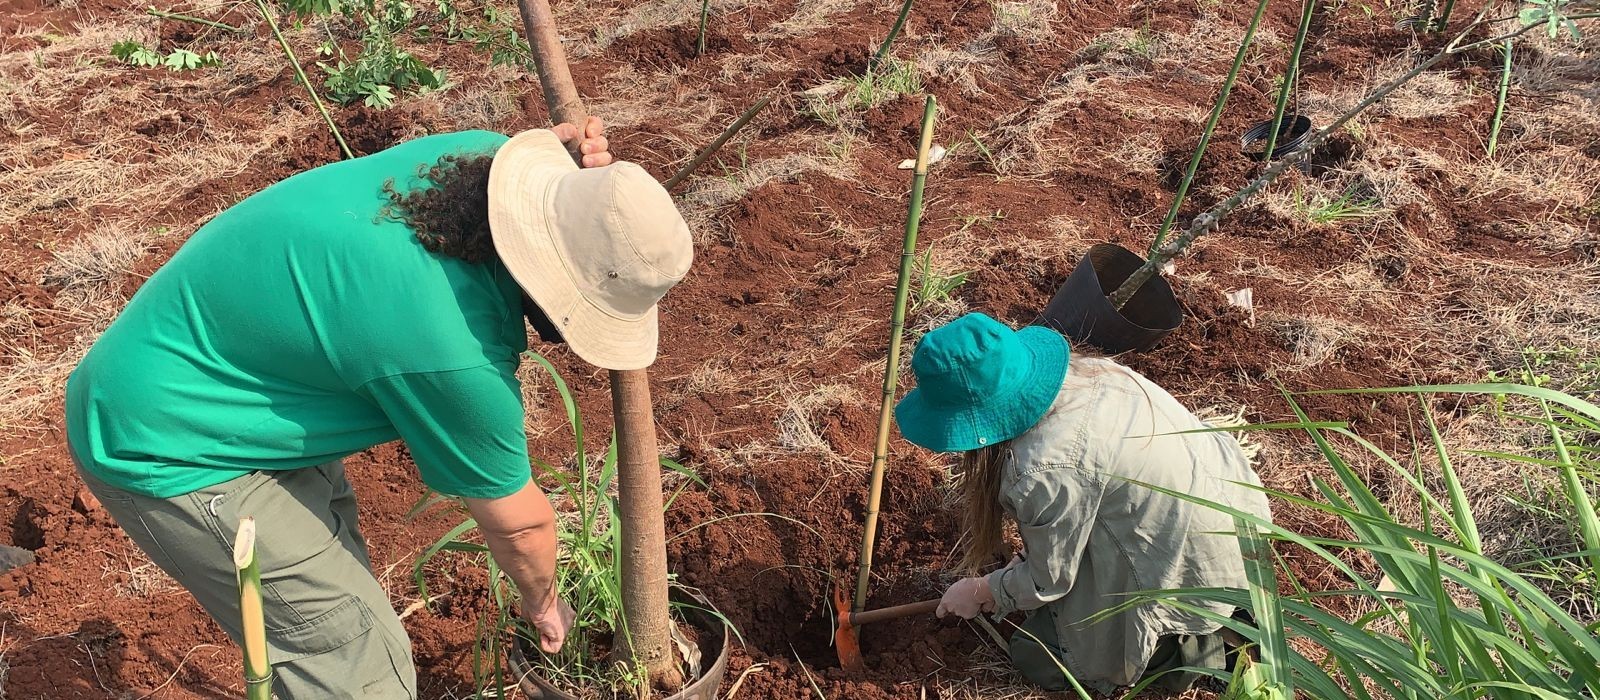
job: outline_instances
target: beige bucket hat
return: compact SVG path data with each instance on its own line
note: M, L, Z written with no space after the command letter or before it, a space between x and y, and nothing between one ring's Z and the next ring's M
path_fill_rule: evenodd
M580 169L552 131L540 129L518 133L496 152L490 171L488 207L492 237L499 256L521 288L546 313L578 357L601 368L619 370L647 368L656 359L658 344L658 301L686 275L694 256L689 228L664 188L639 165L621 161L602 168Z

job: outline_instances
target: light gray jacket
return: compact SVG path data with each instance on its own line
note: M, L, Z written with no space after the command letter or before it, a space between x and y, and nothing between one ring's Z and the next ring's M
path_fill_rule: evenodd
M1092 625L1081 624L1088 617L1126 601L1128 592L1187 587L1248 586L1231 515L1160 493L1133 482L1152 484L1269 517L1265 495L1232 482L1261 484L1232 435L1225 433L1170 434L1208 427L1168 393L1134 371L1106 359L1076 358L1051 409L1034 427L1010 443L1011 456L1004 465L999 499L1016 519L1027 557L987 576L1000 615L1053 605L1059 642L1066 652L1066 665L1079 681L1102 692L1138 681L1162 635L1212 633L1219 627L1199 616L1165 606L1145 605ZM1231 614L1228 605L1214 605L1216 613Z

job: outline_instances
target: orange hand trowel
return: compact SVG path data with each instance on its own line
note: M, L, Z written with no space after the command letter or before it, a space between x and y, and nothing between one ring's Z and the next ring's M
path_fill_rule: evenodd
M850 602L841 589L835 589L834 602L837 613L837 623L835 633L835 646L842 667L855 673L865 670L856 632L857 627L875 622L933 613L941 601L936 599L860 612L850 612Z

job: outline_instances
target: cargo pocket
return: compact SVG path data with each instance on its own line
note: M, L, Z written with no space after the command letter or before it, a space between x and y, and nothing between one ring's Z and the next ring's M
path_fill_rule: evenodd
M350 596L335 607L300 625L268 631L269 657L278 676L279 687L290 697L363 698L369 697L402 700L415 697L414 674L408 653L403 643L392 639L360 597Z

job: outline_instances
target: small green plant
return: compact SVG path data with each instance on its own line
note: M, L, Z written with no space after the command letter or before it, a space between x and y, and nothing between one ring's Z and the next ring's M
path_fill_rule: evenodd
M120 62L139 67L149 67L164 66L173 72L188 71L208 67L214 67L221 64L220 58L213 50L200 54L185 48L176 48L165 56L137 41L130 39L116 42L111 49L112 55Z
M624 634L621 571L617 561L622 544L615 484L618 462L618 444L614 433L605 454L592 459L585 449L584 422L569 387L548 360L531 351L524 355L548 372L568 418L576 449L570 469L534 458L532 466L552 497L570 502L557 523L558 552L557 591L577 612L566 646L556 655L530 654L530 660L544 678L574 688L635 688L642 665L635 663L609 663L597 657L595 643L611 641ZM481 558L488 572L493 608L488 619L481 621L473 659L480 697L506 697L500 672L506 653L502 643L508 631L526 640L538 640L538 634L512 615L520 600L514 584L501 572L484 545L471 539L477 523L469 516L425 549L413 565L413 578L424 601L430 599L424 575L425 566L442 552L455 552ZM681 486L665 500L667 509L687 487L704 484L692 470L664 457L660 465L685 478ZM466 508L454 499L429 492L411 509L414 515L444 502L463 515Z
M1317 225L1335 224L1378 216L1382 213L1381 200L1375 196L1362 196L1362 186L1353 184L1336 197L1331 198L1319 194L1307 195L1304 189L1297 187L1294 192L1294 211L1303 219L1310 223Z
M1569 440L1600 427L1600 406L1561 392L1518 384L1467 384L1323 392L1417 396L1426 432L1410 454L1397 457L1339 424L1312 421L1292 397L1285 396L1299 424L1249 427L1245 430L1303 430L1333 476L1311 476L1316 498L1261 488L1272 499L1339 520L1350 537L1301 532L1187 493L1141 484L1172 497L1223 510L1235 518L1248 569L1263 568L1269 576L1249 575L1249 589L1185 589L1144 593L1102 615L1154 603L1192 612L1233 630L1261 648L1263 672L1283 696L1432 699L1436 698L1547 699L1594 696L1600 689L1600 640L1589 623L1578 619L1524 572L1527 561L1508 565L1484 554L1478 518L1428 404L1428 397L1500 396L1529 408L1520 418L1549 436L1549 444L1532 454L1495 454L1516 468L1550 470L1562 486L1555 508L1573 523L1576 535L1570 549L1535 561L1570 563L1574 575L1593 580L1600 575L1600 521ZM1349 589L1306 592L1292 569L1273 556L1270 542L1294 545L1345 576ZM1380 477L1421 508L1418 517L1400 517L1368 484ZM1220 603L1252 610L1256 625L1218 614L1202 603ZM1329 599L1343 599L1342 608L1372 610L1353 621L1327 612ZM1349 564L1350 552L1360 552L1382 570L1380 579ZM1379 471L1355 466L1356 456Z
M888 57L877 64L876 68L856 77L846 79L849 87L846 98L849 107L859 110L865 110L904 95L915 94L922 91L921 77L914 63Z
M1156 54L1158 45L1157 37L1147 24L1138 28L1122 47L1131 55L1146 60L1153 60Z
M970 275L970 271L950 271L937 267L932 260L934 245L930 244L918 260L915 270L915 275L919 281L912 295L910 309L914 313L928 304L941 304L949 301L952 294L966 283Z

